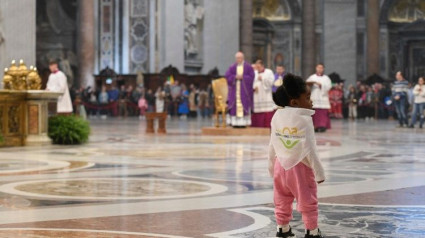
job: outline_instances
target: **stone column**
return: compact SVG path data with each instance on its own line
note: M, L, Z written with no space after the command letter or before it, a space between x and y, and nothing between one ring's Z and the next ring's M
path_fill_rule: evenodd
M253 39L253 1L251 0L240 0L240 49L245 55L245 59L249 62L251 62L255 59L252 59Z
M303 0L302 9L302 69L302 75L305 79L313 73L315 72L316 60L316 36L315 29L316 25L315 21L316 7L316 0Z
M79 76L78 81L80 85L84 87L91 86L93 87L95 84L93 75L94 73L95 47L95 21L94 17L95 11L95 0L78 0L78 17L79 15L77 31L78 39L78 43L77 47L79 64Z
M367 72L368 76L369 76L375 73L379 74L379 35L380 37L379 30L379 16L380 11L379 0L367 0L367 7Z

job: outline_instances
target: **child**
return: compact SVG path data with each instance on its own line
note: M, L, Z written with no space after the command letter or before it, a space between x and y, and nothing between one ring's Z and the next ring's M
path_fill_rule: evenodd
M274 179L274 193L275 213L277 224L277 232L276 237L296 237L292 232L289 223L292 218L292 206L295 198L297 201L297 210L301 212L306 229L305 238L321 238L322 236L318 226L318 214L317 183L321 183L325 181L324 170L317 155L316 144L312 119L313 114L310 88L306 84L304 80L300 77L288 73L283 81L283 85L279 87L273 95L273 100L279 107L272 120L271 127L272 132L270 141L269 152L269 173Z
M419 115L420 119L420 124L419 128L423 128L423 125L425 120L424 116L425 102L425 81L424 77L420 77L418 81L418 83L414 88L413 92L415 96L414 101L414 109L412 115L411 123L409 127L410 128L414 128L415 125L417 120L417 116Z

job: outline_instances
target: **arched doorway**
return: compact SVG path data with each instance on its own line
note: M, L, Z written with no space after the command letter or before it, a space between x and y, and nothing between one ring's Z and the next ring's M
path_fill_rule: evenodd
M261 59L265 62L266 66L273 69L276 65L281 64L285 65L288 71L296 73L300 72L300 66L296 62L300 61L301 51L299 44L295 43L301 41L301 32L294 29L301 29L301 13L298 1L278 0L253 0L253 59Z
M253 60L262 59L267 67L271 67L272 57L272 49L273 39L275 31L274 28L268 20L264 19L255 19L253 25Z
M383 37L388 46L387 53L382 55L387 55L387 61L382 63L386 64L389 78L393 78L395 73L400 70L404 73L409 81L414 82L421 76L425 75L425 1L421 0L386 0L383 5L381 13L381 29L387 30L388 34Z

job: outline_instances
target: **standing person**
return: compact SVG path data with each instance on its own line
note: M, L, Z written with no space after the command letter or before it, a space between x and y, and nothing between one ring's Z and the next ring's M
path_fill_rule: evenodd
M338 118L339 119L343 118L342 112L343 92L340 88L340 86L339 84L335 84L335 85L329 92L329 98L331 106L331 114L334 118Z
M68 86L67 78L63 72L59 70L57 61L50 61L49 66L51 73L49 76L46 89L47 91L58 92L63 94L58 98L57 107L57 113L64 115L70 115L73 111L73 107Z
M189 99L188 97L189 104L189 109L190 111L188 116L191 118L196 118L197 116L197 101L198 93L196 88L194 84L191 84L189 88Z
M276 67L276 71L275 78L273 88L273 93L276 92L277 88L283 84L283 80L285 75L286 75L286 71L285 66L281 65L279 65Z
M255 75L254 70L251 65L246 62L245 61L243 52L237 52L235 56L236 62L230 67L226 73L226 77L228 84L229 89L228 94L228 110L229 108L228 124L236 128L243 128L251 125L251 112L253 105L253 84Z
M215 110L215 106L214 93L212 89L212 84L209 84L207 88L207 93L208 97L206 106L207 110L206 109L207 117L211 117Z
M107 109L104 109L108 106L109 100L109 96L106 89L106 86L102 86L101 92L99 94L100 113L100 115L102 119L106 119L107 117Z
M171 117L172 113L172 101L171 90L170 83L167 81L165 81L163 86L163 91L165 95L164 102L164 112L166 112L168 113L168 117Z
M318 227L318 210L317 183L323 183L325 180L325 174L317 152L314 128L311 117L315 112L312 108L312 102L310 99L310 89L302 78L294 75L288 74L283 83L273 95L274 102L281 108L277 110L272 120L271 127L271 137L269 147L269 174L274 178L274 194L275 214L277 225L277 232L276 237L295 237L289 224L292 218L292 210L294 199L297 201L297 210L301 212L306 231L304 237L309 238L319 238L323 237Z
M393 85L392 90L392 95L394 102L394 104L398 118L399 122L399 127L403 127L404 125L408 126L408 121L406 113L407 96L408 88L408 84L407 80L405 80L403 75L401 71L396 72L396 80Z
M111 108L111 112L113 116L117 116L118 114L118 104L119 96L120 92L115 85L112 85L110 90L108 92L109 103L110 103L112 110Z
M119 94L118 105L118 115L121 116L127 117L128 113L127 102L128 101L126 88L125 85L121 85Z
M169 113L173 116L177 116L178 115L178 111L179 105L181 101L182 93L182 88L180 85L178 80L176 80L174 84L170 87L170 91L172 100L171 105L171 113Z
M155 94L155 102L156 112L158 113L162 113L164 112L165 100L165 92L163 91L161 86L159 86Z
M366 120L373 120L375 115L375 94L372 87L370 86L367 87L366 98Z
M270 128L270 124L274 113L275 105L273 101L272 94L272 90L275 77L271 69L266 69L262 60L257 60L255 66L258 71L257 77L255 79L253 87L254 91L254 100L252 120L252 127L257 127Z
M178 115L182 117L181 118L185 119L189 113L189 99L188 101L189 96L189 92L187 89L186 85L182 84L181 89L182 93L181 94L180 104L178 106Z
M202 118L205 118L207 115L208 117L208 112L209 108L208 103L208 93L204 90L206 89L202 88L199 94L198 105L199 113Z
M326 75L324 73L325 68L323 64L318 64L316 67L316 74L311 75L307 80L307 84L311 85L312 89L311 90L311 96L313 103L313 107L315 111L313 118L313 122L316 132L325 132L326 130L331 128L331 122L329 116L329 109L331 108L329 98L329 90L331 89L332 85L330 78Z
M420 77L418 81L418 83L414 88L413 92L415 96L414 101L415 105L414 106L414 110L412 114L412 118L411 123L409 127L414 128L418 115L420 118L420 123L419 127L422 129L424 123L424 119L425 99L425 81L424 77Z
M348 117L353 120L357 119L357 110L358 100L357 93L355 87L351 85L349 88L349 92L347 97L347 101L348 105L349 113Z
M148 91L146 93L145 98L148 106L147 108L147 112L154 112L155 110L155 95L153 93L152 89L148 89Z

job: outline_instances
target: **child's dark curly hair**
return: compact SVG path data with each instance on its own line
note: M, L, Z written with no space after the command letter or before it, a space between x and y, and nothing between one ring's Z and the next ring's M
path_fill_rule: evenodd
M288 106L289 105L291 100L294 99L298 99L301 95L302 94L307 92L307 85L305 81L299 76L297 76L292 74L288 74L284 77L283 82L283 84L279 87L277 89L275 93L273 93L273 100L277 106L284 107Z

